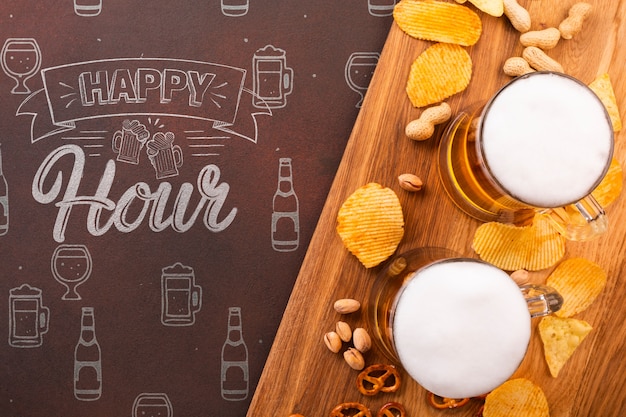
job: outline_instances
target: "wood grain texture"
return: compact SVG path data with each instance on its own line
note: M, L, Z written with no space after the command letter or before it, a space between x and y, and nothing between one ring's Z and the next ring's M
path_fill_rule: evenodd
M444 246L468 256L476 256L471 248L471 239L479 223L455 209L439 183L436 159L437 141L413 142L404 137L404 127L421 113L410 105L404 90L411 62L431 43L408 38L394 23L389 35L314 234L248 413L248 417L279 416L300 413L307 417L327 416L334 405L347 401L362 401L375 413L387 401L398 401L404 404L411 416L445 416L426 403L426 392L407 376L399 393L364 398L355 388L356 372L347 367L340 354L332 354L323 344L322 337L341 317L331 309L335 299L349 297L365 301L372 280L381 267L366 270L343 246L335 230L337 212L344 200L359 186L374 181L394 189L400 198L405 215L406 233L397 252L424 245ZM626 343L625 267L622 257L626 250L626 197L622 196L607 209L612 228L606 235L592 242L567 244L567 257L582 256L599 264L609 273L607 287L593 305L576 317L587 321L595 328L555 379L550 376L534 321L532 339L525 359L514 376L530 378L546 392L552 417L616 416L626 414ZM613 1L593 0L594 9L581 32L571 40L562 40L549 54L563 65L567 73L589 84L598 74L609 72L618 101L622 108L626 106L626 47L626 25L621 21L626 14L626 0ZM467 90L448 100L454 111L486 99L509 79L500 69L508 56L522 55L517 34L505 17L496 18L482 14L483 34L476 46L468 48L474 64L472 80ZM574 1L544 0L520 0L533 17L533 30L558 25ZM417 173L425 182L423 193L411 194L399 188L396 177L403 172ZM626 154L624 132L616 135L615 155L624 167ZM454 412L454 416L473 416L481 404L475 400L470 406ZM364 315L356 314L343 318L354 327L366 325ZM366 363L387 362L374 350L366 354ZM533 275L533 280L542 281L551 271L547 270Z

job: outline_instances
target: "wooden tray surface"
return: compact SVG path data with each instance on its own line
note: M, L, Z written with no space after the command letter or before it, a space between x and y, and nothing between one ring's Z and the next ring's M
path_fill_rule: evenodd
M333 354L323 345L322 337L342 318L354 327L365 326L365 316L359 313L343 317L334 312L332 305L335 299L350 297L365 301L371 281L383 266L367 270L343 246L335 229L337 212L344 200L359 186L374 181L395 190L401 201L405 215L406 231L397 253L419 246L445 246L467 256L476 256L471 247L472 236L479 223L459 211L447 197L439 182L436 159L437 139L415 143L404 136L405 124L419 116L420 110L412 108L404 90L411 62L432 43L409 38L393 23L377 68L309 247L248 413L248 417L285 416L298 412L307 417L325 417L336 404L348 401L361 401L375 413L387 401L397 401L404 404L410 416L441 416L446 414L427 405L426 391L404 374L402 389L397 393L364 397L355 388L356 372L346 365L341 354ZM543 348L533 320L533 334L526 358L514 376L528 378L542 387L549 401L551 416L618 416L626 410L626 345L624 265L622 258L626 248L626 199L623 195L607 209L612 229L604 236L589 243L567 242L566 257L582 256L599 264L608 272L608 285L592 306L575 317L588 321L594 328L556 378L551 377L543 356ZM592 0L594 8L582 31L573 40L562 40L549 54L563 65L567 73L589 84L598 74L609 72L619 105L626 106L626 47L626 25L621 20L626 14L626 1ZM481 13L483 33L479 42L468 50L473 60L473 77L467 90L448 100L454 112L487 98L510 79L500 71L505 58L521 55L522 48L516 32L505 17L495 18ZM574 2L557 0L521 1L533 17L533 31L558 25ZM412 194L399 189L396 176L406 172L417 173L425 182L424 192ZM616 157L624 167L625 153L624 132L616 134ZM481 402L475 401L465 408L447 413L457 416L474 416ZM366 354L366 364L388 362L374 349ZM533 274L533 281L542 282L551 270ZM444 129L439 126L436 136Z

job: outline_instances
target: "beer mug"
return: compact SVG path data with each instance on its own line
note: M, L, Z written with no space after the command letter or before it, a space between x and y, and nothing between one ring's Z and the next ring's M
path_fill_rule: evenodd
M118 161L136 165L139 164L139 160L140 152L149 135L149 133L144 125L135 120L134 121L124 120L123 123L122 130L116 131L113 136L112 143L112 148L114 152L118 154L117 159Z
M612 126L608 113L599 98L583 83L565 74L546 72L536 72L513 79L497 92L485 105L460 113L448 126L442 137L439 148L439 170L443 186L456 205L467 214L482 221L496 221L518 224L529 223L536 213L546 215L562 235L571 240L583 241L597 237L606 231L608 222L605 212L591 194L604 177L611 163L614 143Z
M286 106L287 102L287 96L292 93L294 73L292 68L287 67L286 58L286 52L280 48L276 48L271 45L270 45L256 51L253 57L253 106L260 108L282 108Z
M166 393L141 393L135 398L132 409L132 417L174 417L174 411L169 398Z
M157 179L161 179L179 175L178 168L182 166L183 162L183 156L181 147L173 144L175 138L172 132L163 133L159 132L154 135L147 145L147 154L155 171Z
M173 265L162 269L161 283L162 293L162 307L161 318L162 324L170 326L187 326L192 325L195 321L195 314L201 309L202 295L202 287L195 285L195 277L193 268L185 266L180 263L176 263Z
M525 356L531 333L531 318L543 316L559 310L564 300L554 289L544 286L528 285L519 287L507 273L490 264L477 259L465 258L447 248L423 247L399 255L389 262L376 278L370 290L365 313L374 342L391 361L402 366L414 380L429 391L441 397L454 398L471 398L487 393L509 379L517 369Z
M9 345L13 347L23 348L38 347L43 344L43 334L47 333L49 321L49 309L42 305L42 293L41 289L32 287L28 284L24 284L20 287L11 289L9 297Z

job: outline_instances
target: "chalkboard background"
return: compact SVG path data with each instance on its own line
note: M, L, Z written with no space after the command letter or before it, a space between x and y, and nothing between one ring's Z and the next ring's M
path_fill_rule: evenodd
M0 414L7 417L216 416L244 416L250 401L304 255L392 20L393 0L292 1L280 0L131 1L127 0L9 0L0 5L0 41L3 45L0 78L0 152L7 193L0 192L0 334L7 336L0 344ZM292 191L277 191L280 163L290 166ZM279 208L280 200L292 204L290 209ZM92 310L95 322L81 316Z

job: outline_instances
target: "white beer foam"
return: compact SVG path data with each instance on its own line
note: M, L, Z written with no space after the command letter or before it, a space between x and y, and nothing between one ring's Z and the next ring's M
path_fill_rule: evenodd
M489 264L461 259L436 263L420 271L407 285L401 294L397 303L393 326L393 336L396 351L406 371L424 388L438 395L451 398L466 398L485 394L506 381L515 371L524 357L530 337L530 316L526 302L519 288L506 273Z
M602 177L612 154L612 130L603 105L590 89L570 78L547 73L515 80L495 97L482 122L483 155L490 170L496 179L511 195L524 202L537 207L559 207L575 202L589 194Z

